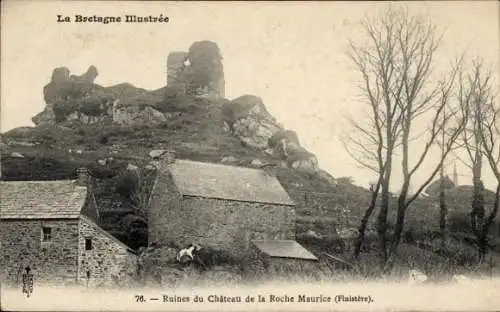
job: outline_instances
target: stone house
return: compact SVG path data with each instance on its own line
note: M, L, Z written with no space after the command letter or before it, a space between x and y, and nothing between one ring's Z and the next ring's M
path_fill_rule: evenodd
M103 285L113 285L127 283L133 279L136 272L137 257L132 250L98 226L99 214L93 194L87 186L88 179L87 170L79 170L77 180L53 181L24 181L0 182L1 197L0 206L0 247L2 251L0 262L2 280L7 284L19 283L20 276L25 267L29 266L34 274L35 283L62 285L81 284L92 286Z
M229 252L235 257L242 256L249 247L251 240L295 240L295 210L294 204L275 176L271 175L263 170L177 159L178 160L162 161L157 162L158 171L150 199L148 214L148 235L149 243L155 243L160 246L165 246L172 242L182 246L192 243L208 246Z

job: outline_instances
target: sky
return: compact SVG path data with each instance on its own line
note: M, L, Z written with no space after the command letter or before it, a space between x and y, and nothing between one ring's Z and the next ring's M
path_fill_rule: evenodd
M230 100L247 93L261 97L268 110L288 129L296 131L302 145L317 156L321 167L336 177L351 176L358 185L367 186L375 174L360 167L349 156L338 138L349 129L343 118L359 110L358 91L354 85L359 77L346 55L348 40L363 40L359 22L366 14L371 15L388 7L389 2L174 2L92 1L30 1L2 0L1 39L1 102L0 129L2 133L18 126L32 126L31 117L44 109L42 88L49 82L52 71L56 67L67 66L73 74L82 74L92 64L100 71L95 83L106 86L127 82L139 87L152 90L163 87L166 82L166 62L169 51L187 51L194 41L209 40L216 42L222 54L226 87L226 97ZM480 56L490 65L494 73L498 73L499 49L499 5L497 1L422 2L417 1L405 3L411 13L426 13L444 34L442 45L436 53L436 61L441 65L465 51L471 56ZM106 24L57 23L57 14L73 17L77 14L91 16L158 15L169 16L169 23L147 24ZM416 175L412 185L417 187L428 175L433 164L430 160ZM470 184L470 174L467 168L458 162L459 184ZM485 167L485 185L493 190L497 183ZM402 177L396 172L394 180L395 190ZM451 163L447 170L451 175Z

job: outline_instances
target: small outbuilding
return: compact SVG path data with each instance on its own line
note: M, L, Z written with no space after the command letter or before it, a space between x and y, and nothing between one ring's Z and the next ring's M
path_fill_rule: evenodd
M306 275L310 276L315 274L318 268L318 258L294 240L252 240L252 256L254 260L252 263L260 263L264 269L266 273L276 276Z

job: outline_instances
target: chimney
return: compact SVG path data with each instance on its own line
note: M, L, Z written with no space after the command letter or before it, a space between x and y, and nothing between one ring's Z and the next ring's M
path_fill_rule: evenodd
M77 185L82 186L87 186L88 184L89 176L87 168L83 167L82 168L78 168L76 171L77 175Z

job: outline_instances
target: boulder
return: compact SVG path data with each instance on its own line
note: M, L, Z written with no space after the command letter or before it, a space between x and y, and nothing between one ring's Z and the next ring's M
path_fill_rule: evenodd
M231 156L226 156L222 157L221 162L224 163L233 163L238 161L238 157L237 159L235 156L229 155Z
M254 159L251 161L251 165L253 166L257 166L259 167L263 165L263 162L259 159Z
M281 130L273 121L267 120L261 120L251 117L247 117L249 118L240 119L236 121L233 125L233 133L249 146L263 149L267 148L269 139L275 132Z
M316 156L312 155L306 159L302 159L293 161L291 167L295 169L309 171L316 171L319 167L318 162Z
M159 158L168 151L164 150L165 149L158 149L156 150L152 150L149 152L149 156L152 158Z
M107 161L106 163L106 159L98 159L97 162L99 165L104 165L102 166L106 165Z
M275 147L280 141L285 140L290 143L295 145L300 146L298 137L295 131L289 130L285 130L277 132L269 139L269 146L271 147Z
M150 106L128 106L118 105L114 104L113 111L113 122L120 125L133 126L137 125L142 126L152 126L161 124L167 121L167 119L163 113L157 110Z
M17 152L14 152L10 154L11 157L16 158L24 158L24 155L21 154Z
M243 95L227 103L222 106L223 113L225 120L225 128L233 133L249 146L256 147L264 149L268 147L268 140L277 132L283 130L273 116L267 112L261 98L251 95Z
M302 148L299 143L293 140L291 140L287 138L283 138L274 144L274 148L275 150L274 154L279 156L283 159L286 159L294 155L303 154L301 153L307 152Z
M32 122L36 125L53 125L56 123L55 119L55 115L51 105L47 105L42 112L39 113L33 117L32 118Z
M309 230L302 235L305 237L310 237L319 239L323 237L314 231L309 229Z
M128 164L126 168L126 170L128 170L135 171L139 169L138 166L132 164Z
M66 119L68 121L75 120L79 121L83 123L95 123L99 122L100 118L101 117L95 116L90 116L80 112L75 111L67 116Z
M356 238L359 234L359 232L357 228L347 228L349 229L337 230L336 230L339 237L343 239L352 239Z

